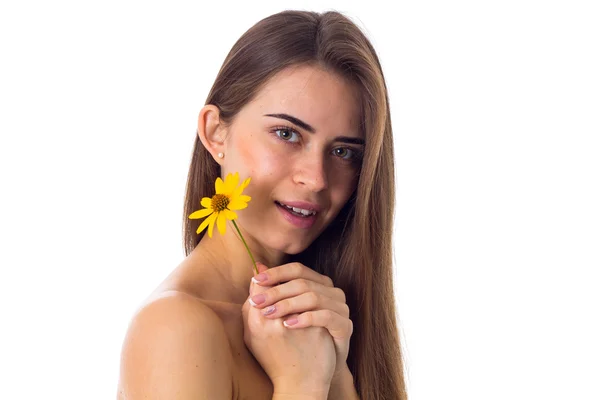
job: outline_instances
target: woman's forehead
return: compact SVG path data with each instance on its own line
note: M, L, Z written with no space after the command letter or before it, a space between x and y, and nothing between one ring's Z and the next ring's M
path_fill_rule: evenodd
M338 75L318 67L310 66L289 67L275 75L271 78L248 106L252 110L252 115L283 114L291 115L311 125L317 131L334 129L358 137L360 133L359 127L360 111L360 99L356 88Z

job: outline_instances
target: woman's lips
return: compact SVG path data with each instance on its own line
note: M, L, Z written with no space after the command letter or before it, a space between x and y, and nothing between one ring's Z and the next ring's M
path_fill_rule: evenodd
M312 227L316 221L317 215L318 213L308 216L301 216L294 214L291 210L275 201L277 209L281 212L283 217L290 223L296 227L304 229L308 229Z

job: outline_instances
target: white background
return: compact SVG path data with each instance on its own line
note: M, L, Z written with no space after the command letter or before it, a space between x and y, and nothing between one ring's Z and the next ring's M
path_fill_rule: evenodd
M194 139L196 118L224 57L238 37L260 19L287 8L343 11L366 30L380 56L389 87L397 161L397 206L395 226L395 286L411 400L458 399L600 399L600 295L598 273L600 253L600 14L594 1L401 1L394 4L375 0L352 3L344 1L196 2L71 1L3 2L0 8L0 285L0 399L115 399L121 344L133 311L146 295L184 258L180 230L185 182Z

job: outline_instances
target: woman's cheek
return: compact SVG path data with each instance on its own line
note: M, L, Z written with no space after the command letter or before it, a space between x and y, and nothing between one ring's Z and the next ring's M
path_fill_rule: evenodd
M275 175L279 176L286 171L286 165L290 163L290 158L285 156L282 152L267 152L261 159L261 172L266 175L272 176Z
M259 148L255 148L252 165L254 170L253 174L257 176L268 178L276 175L276 176L280 177L281 173L285 171L285 167L290 161L290 154L282 149L286 145L274 146L272 143L268 145L264 145Z

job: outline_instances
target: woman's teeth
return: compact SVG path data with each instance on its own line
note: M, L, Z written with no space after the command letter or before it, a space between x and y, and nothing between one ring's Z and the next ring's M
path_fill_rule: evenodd
M313 215L317 213L315 211L307 210L295 207L291 207L286 205L282 203L276 202L280 205L294 212L294 213L305 217Z

